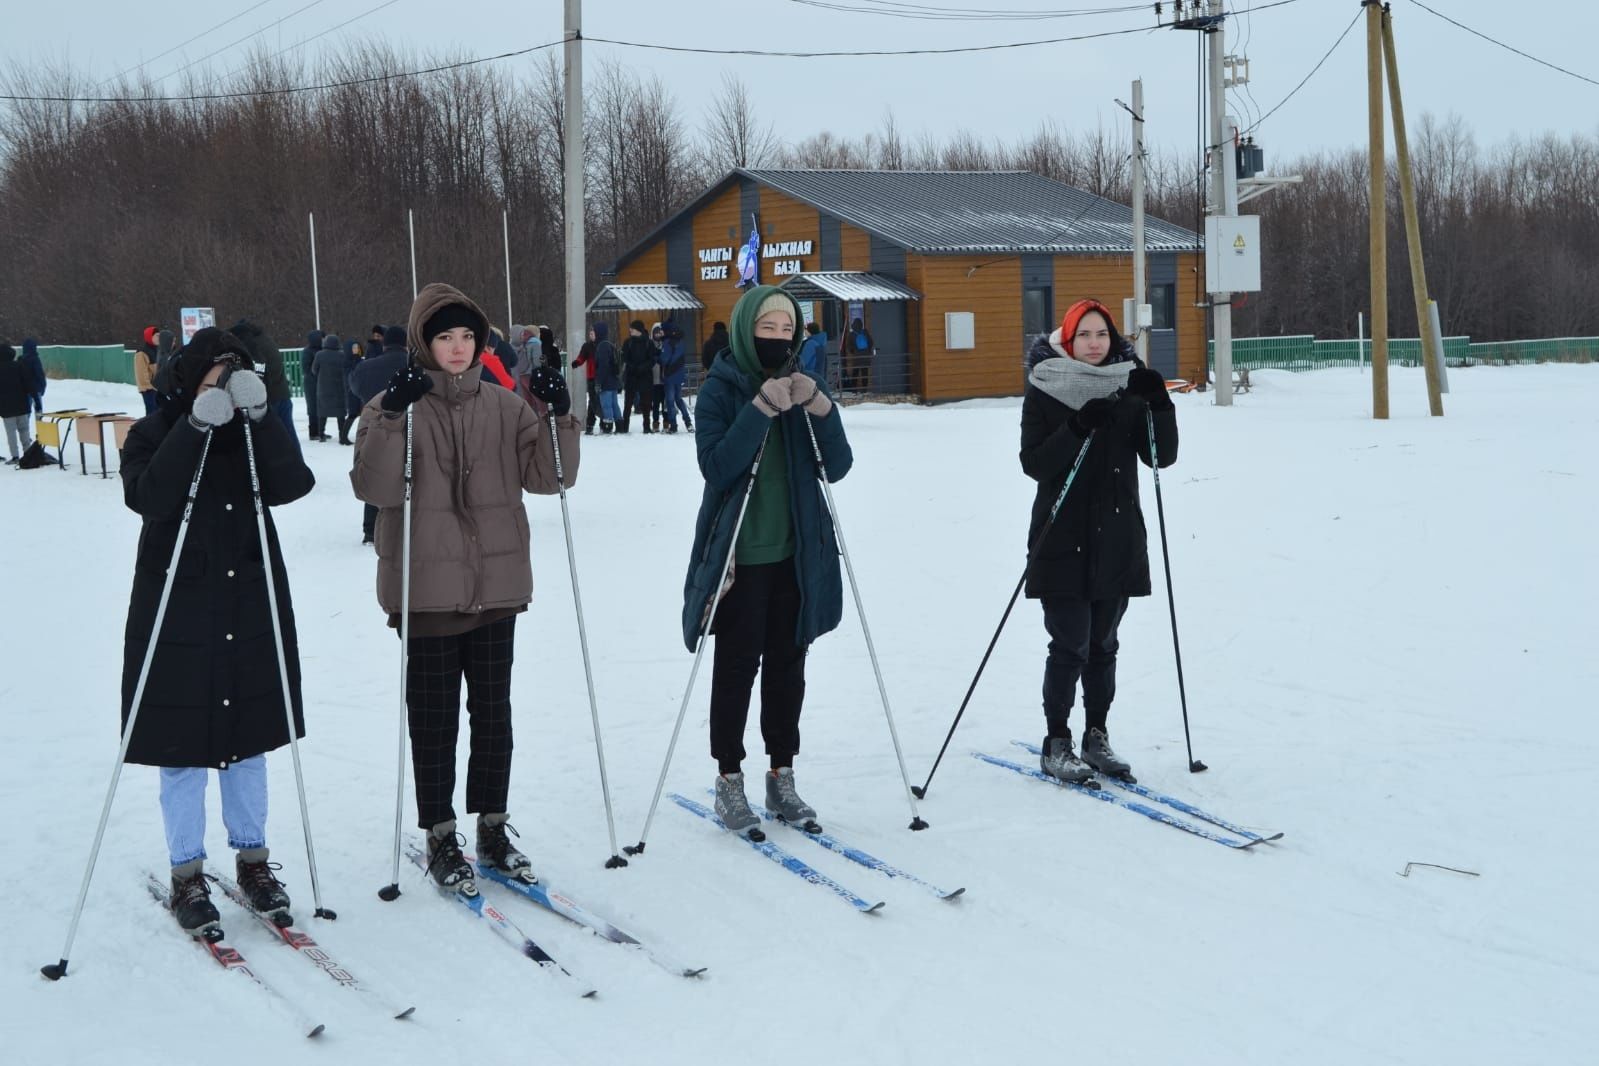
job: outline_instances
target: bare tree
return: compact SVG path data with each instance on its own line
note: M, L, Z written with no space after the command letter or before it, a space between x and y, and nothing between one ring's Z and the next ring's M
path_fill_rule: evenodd
M779 140L771 123L761 123L757 117L744 82L734 75L723 73L720 91L713 96L701 128L701 141L707 162L718 176L733 168L757 168L771 165L778 152Z

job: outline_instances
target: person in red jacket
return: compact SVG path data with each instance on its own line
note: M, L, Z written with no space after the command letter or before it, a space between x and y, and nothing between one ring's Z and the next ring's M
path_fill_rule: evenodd
M601 406L596 373L598 364L596 356L597 340L592 325L587 332L587 339L580 349L579 354L572 364L573 368L584 367L586 378L587 410L584 435L593 435L595 426L601 414Z

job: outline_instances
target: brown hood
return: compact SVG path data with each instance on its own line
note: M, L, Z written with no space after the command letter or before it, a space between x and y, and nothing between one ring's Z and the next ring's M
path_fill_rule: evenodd
M489 325L487 317L478 305L458 289L443 283L430 283L418 292L409 314L407 328L409 346L422 366L430 370L441 370L431 352L422 332L424 324L440 309L451 304L458 304L468 309L479 322L473 333L478 347L472 366L480 365L482 352L489 339Z

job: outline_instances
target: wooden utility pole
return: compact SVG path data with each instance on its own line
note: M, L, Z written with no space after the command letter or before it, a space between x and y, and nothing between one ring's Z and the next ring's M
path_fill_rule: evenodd
M1441 350L1441 338L1435 338L1430 310L1413 176L1411 170L1401 92L1390 12L1385 8L1380 16L1390 104L1396 144L1396 159L1399 171L1401 195L1406 232L1410 271L1431 416L1443 416L1439 354Z
M1389 418L1385 189L1385 134L1383 120L1383 67L1382 14L1379 0L1362 0L1367 16L1368 117L1370 182L1369 191L1369 237L1372 359L1373 417L1377 419Z

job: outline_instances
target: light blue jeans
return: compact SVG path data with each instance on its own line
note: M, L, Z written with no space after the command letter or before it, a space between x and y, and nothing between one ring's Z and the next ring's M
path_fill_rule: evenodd
M621 419L617 390L602 390L600 394L602 415L602 419L615 423L619 423Z
M176 768L162 767L160 771L160 800L171 865L175 867L206 857L205 847L207 768L182 767ZM228 834L228 845L234 849L265 848L265 826L268 808L265 755L257 755L217 771L220 785L223 818Z

